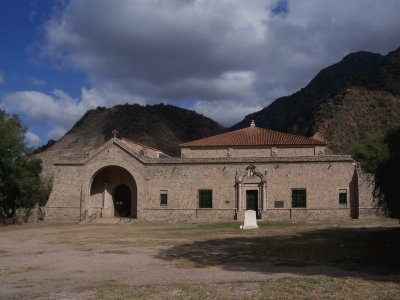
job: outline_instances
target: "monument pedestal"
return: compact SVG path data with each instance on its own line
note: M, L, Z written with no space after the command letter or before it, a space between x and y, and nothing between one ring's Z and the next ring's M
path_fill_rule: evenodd
M258 229L256 214L256 211L252 210L249 210L245 211L244 225L241 225L240 228L243 229Z

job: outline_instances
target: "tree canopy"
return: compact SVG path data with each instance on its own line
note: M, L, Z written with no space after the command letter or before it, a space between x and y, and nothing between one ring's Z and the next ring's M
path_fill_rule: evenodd
M361 167L365 172L374 174L378 166L384 161L388 158L388 147L383 134L379 135L376 135L369 138L361 143L359 143L353 147L352 152L352 156L356 161L360 162Z
M27 129L22 125L19 119L16 115L10 115L0 109L0 210L9 217L14 215L17 208L21 207L30 208L37 204L44 205L48 194L48 190L40 177L40 173L42 169L41 161L33 157L31 149L27 148L24 144L24 137Z
M379 164L375 172L375 188L381 202L386 204L390 211L390 216L400 218L400 205L399 180L398 173L400 169L400 127L398 129L391 131L386 135L385 139L388 149L388 158Z

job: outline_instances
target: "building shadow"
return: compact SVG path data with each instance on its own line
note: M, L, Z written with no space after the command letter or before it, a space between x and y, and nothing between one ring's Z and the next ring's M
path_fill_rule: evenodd
M163 260L173 262L185 262L194 267L200 267L219 266L228 271L243 271L267 273L291 273L301 275L347 276L386 281L400 281L400 228L377 227L369 228L337 228L321 229L290 235L283 234L279 235L266 232L265 236L247 237L241 231L242 236L228 238L212 239L177 245L170 248L160 250L157 257Z

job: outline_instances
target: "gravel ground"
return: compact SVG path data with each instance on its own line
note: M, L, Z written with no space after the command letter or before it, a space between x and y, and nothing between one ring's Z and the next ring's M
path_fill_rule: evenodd
M135 246L135 239L127 237L129 243L102 243L102 236L88 238L87 232L83 237L79 233L68 235L68 227L46 226L36 228L22 227L15 230L0 230L0 299L89 299L95 297L93 288L108 284L145 285L149 284L206 283L248 280L267 280L273 278L316 275L343 276L351 275L353 273L333 268L316 266L308 267L299 267L275 266L269 263L236 263L200 268L195 268L191 266L180 266L175 262L159 259L159 252L171 246L145 246L141 245ZM119 229L118 225L107 225L108 232ZM252 271L251 264L257 264L257 268Z

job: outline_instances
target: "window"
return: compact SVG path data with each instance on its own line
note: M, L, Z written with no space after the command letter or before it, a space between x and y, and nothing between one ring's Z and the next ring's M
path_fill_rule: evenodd
M347 191L345 190L340 190L339 195L339 204L347 204Z
M306 206L306 190L304 189L293 189L292 192L292 207L295 208L305 208Z
M199 208L212 208L212 190L199 190Z
M274 207L277 208L284 208L284 201L281 201L279 200L274 202Z
M168 195L166 191L161 191L160 196L160 205L166 206L168 203Z

